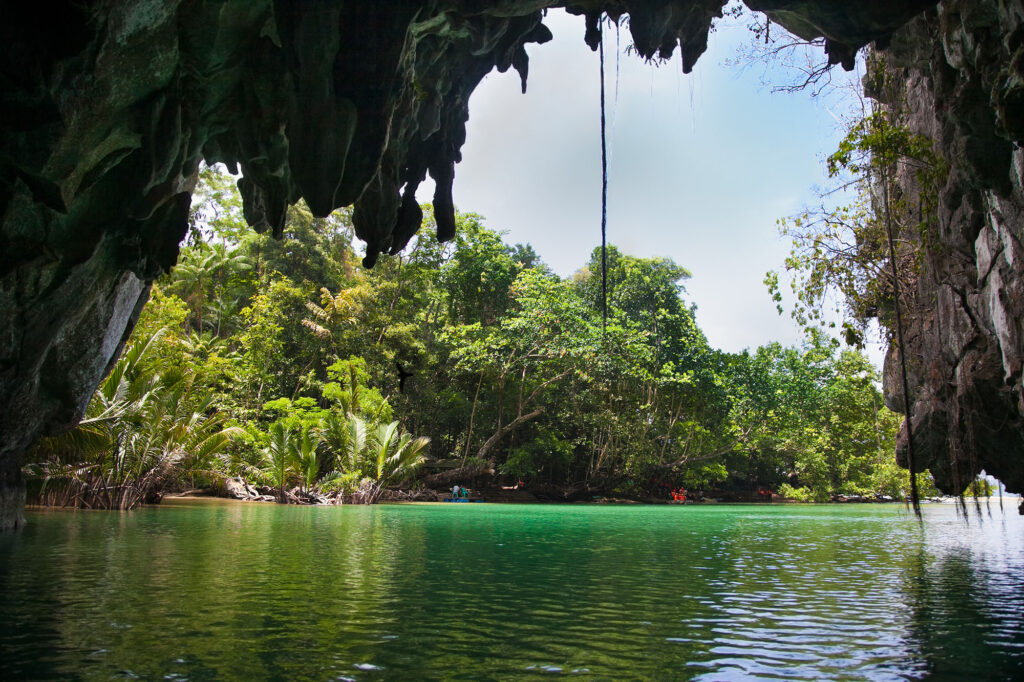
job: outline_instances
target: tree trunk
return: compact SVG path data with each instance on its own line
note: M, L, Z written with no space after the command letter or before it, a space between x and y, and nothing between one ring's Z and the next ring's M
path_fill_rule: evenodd
M500 428L482 445L477 454L478 459L487 459L487 453L503 438L522 424L538 417L544 413L544 408L539 408L531 412L520 416Z
M472 407L463 458L462 465L465 466L465 461L468 456L468 452L470 445L478 398L484 373L482 369L481 372Z

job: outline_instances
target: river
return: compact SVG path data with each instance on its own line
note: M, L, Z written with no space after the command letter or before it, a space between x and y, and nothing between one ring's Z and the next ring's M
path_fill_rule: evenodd
M0 678L291 679L522 679L576 676L585 679L1024 679L1024 524L1012 501L964 521L951 505L925 505L922 525L901 506L840 505L574 506L472 504L288 507L268 504L183 500L129 513L30 510L25 530L0 537Z

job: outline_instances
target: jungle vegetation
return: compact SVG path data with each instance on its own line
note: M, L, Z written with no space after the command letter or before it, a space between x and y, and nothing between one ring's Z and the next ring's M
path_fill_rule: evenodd
M710 348L685 293L686 268L665 258L639 258L608 248L608 324L603 327L599 249L569 278L556 277L529 245L508 243L477 214L459 214L456 239L437 244L431 218L403 254L382 258L372 270L361 267L349 209L317 219L301 204L290 209L283 240L275 240L246 227L232 176L207 167L194 198L190 231L176 267L157 282L121 359L93 397L85 422L71 432L39 443L28 466L36 499L45 503L126 509L169 490L222 485L230 477L272 489L279 500L337 494L372 503L390 486L416 487L445 470L546 489L632 497L667 497L664 486L714 491L770 489L802 500L826 500L842 495L904 497L908 480L892 456L899 417L883 406L877 371L860 351L846 349L811 324L801 347L771 344L736 354Z

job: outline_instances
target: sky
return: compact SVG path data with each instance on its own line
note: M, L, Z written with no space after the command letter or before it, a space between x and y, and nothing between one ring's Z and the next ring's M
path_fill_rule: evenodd
M640 257L667 256L693 273L685 284L687 300L697 305L697 320L712 345L732 353L773 341L797 344L801 335L788 316L779 316L763 282L767 270L781 271L790 246L778 233L776 221L816 201L815 187L827 184L823 161L843 136L831 101L817 101L808 94L773 93L764 83L765 67L741 68L725 64L752 38L743 21L719 26L692 74L682 74L678 51L671 63L655 67L634 56L621 55L617 77L613 29L606 36L606 78L609 156L608 241L628 253ZM472 96L463 160L456 168L454 195L458 210L482 214L488 227L506 232L507 242L529 242L558 275L569 276L583 265L599 242L601 201L599 57L584 44L584 19L553 10L544 21L554 34L553 42L526 47L531 60L527 93L522 95L518 73L489 74ZM427 202L434 189L427 183L417 195ZM631 42L627 29L622 29L620 52ZM787 76L768 71L767 80L780 81Z

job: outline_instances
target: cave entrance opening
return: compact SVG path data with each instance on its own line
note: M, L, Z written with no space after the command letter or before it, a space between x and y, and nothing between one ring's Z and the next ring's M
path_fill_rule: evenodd
M782 69L732 63L753 38L743 21L725 21L712 33L708 51L688 76L682 73L678 52L668 63L653 66L631 53L627 30L618 45L610 32L606 44L608 203L607 207L608 243L633 256L667 256L693 273L685 283L687 299L696 305L701 325L713 346L735 352L773 341L799 343L800 334L788 317L779 317L763 283L766 271L781 268L789 249L778 233L775 221L819 200L814 188L828 184L823 160L842 139L842 107L854 105L846 97L862 74L834 68L837 87L816 97L809 91L774 93L770 84L793 76ZM507 231L512 242L529 242L559 276L570 277L583 266L600 240L601 204L600 86L598 56L583 43L584 19L553 9L544 20L555 36L549 44L528 46L531 64L527 93L521 94L516 73L489 74L473 94L462 162L456 167L455 200L461 210L482 214L489 226ZM417 194L426 202L434 191L428 180ZM883 349L878 344L869 349L873 361L880 365ZM825 59L819 48L811 57Z

